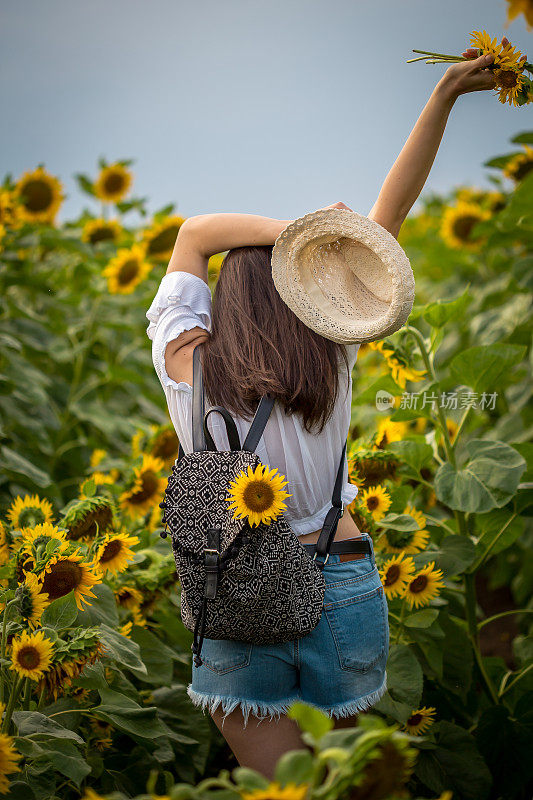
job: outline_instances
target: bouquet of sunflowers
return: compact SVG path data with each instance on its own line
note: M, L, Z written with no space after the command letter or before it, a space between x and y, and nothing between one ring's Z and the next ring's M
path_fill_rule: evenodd
M473 57L484 55L492 55L494 60L487 68L492 71L496 80L495 92L497 92L499 101L511 105L520 106L531 103L533 99L533 80L526 73L533 75L533 65L527 61L527 57L513 46L506 37L502 37L500 44L496 38L492 39L486 31L473 31L470 36L470 46L478 50L477 56L460 56L413 49L413 52L424 54L416 58L409 59L407 63L424 60L429 64L440 63L453 63L468 60Z

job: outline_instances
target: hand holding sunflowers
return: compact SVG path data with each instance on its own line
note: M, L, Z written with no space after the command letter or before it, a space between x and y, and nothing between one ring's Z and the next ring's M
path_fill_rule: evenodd
M533 99L533 81L524 72L533 73L533 65L527 62L527 57L514 47L505 36L499 44L496 38L491 39L487 31L472 31L470 38L470 46L459 56L412 49L416 53L423 53L420 57L409 59L407 63L424 60L429 64L442 63L451 63L442 80L453 86L453 91L456 96L473 91L495 89L500 102L518 106L530 103Z

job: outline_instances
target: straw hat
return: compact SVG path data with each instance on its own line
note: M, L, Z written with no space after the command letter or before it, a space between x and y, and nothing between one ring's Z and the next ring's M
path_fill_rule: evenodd
M376 222L351 210L335 208L315 211L293 221L277 236L272 253L272 277L276 288L283 300L308 327L332 341L348 344L380 340L399 329L406 321L413 307L415 286L413 273L407 256L392 234Z

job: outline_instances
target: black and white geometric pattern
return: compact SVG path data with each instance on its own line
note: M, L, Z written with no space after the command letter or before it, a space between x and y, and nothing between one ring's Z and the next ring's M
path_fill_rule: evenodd
M215 639L230 639L261 644L273 644L305 636L318 624L322 612L325 584L321 570L304 549L282 513L268 525L249 526L246 519L233 520L234 511L224 499L229 496L230 483L250 465L253 470L261 463L258 455L249 451L218 451L204 450L184 454L174 466L167 485L165 503L165 518L169 528L176 567L181 586L181 617L184 625L192 632L201 607L205 582L203 549L208 546L206 532L208 528L219 528L221 532L221 556L236 539L240 545L237 552L220 571L217 595L207 603L205 637Z

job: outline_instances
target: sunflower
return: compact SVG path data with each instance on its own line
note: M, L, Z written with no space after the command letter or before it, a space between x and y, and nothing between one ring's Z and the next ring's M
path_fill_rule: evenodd
M15 195L17 199L20 218L24 221L52 224L63 199L62 184L56 177L50 174L41 166L35 170L25 172L18 181L15 188Z
M111 533L106 535L104 540L97 550L94 560L95 565L104 573L108 571L115 573L123 571L134 557L134 553L131 548L139 543L138 537L124 534L117 534Z
M390 558L379 571L386 597L391 599L397 596L402 596L407 585L415 570L415 565L412 557L407 556L402 552Z
M434 707L424 707L421 708L414 711L407 720L403 728L407 732L412 735L418 735L424 732L434 721L436 710Z
M391 420L389 416L380 420L378 424L377 435L374 444L376 448L382 449L386 448L387 444L397 441L401 441L405 436L408 431L408 424L405 422L396 422Z
M473 30L470 36L470 47L479 49L479 55L487 54L491 54L494 56L494 60L493 64L495 65L501 61L501 52L504 47L502 43L498 43L497 38L492 39L486 30L480 31Z
M386 358L386 362L391 371L393 380L403 389L405 389L407 379L408 381L418 382L422 380L426 374L426 370L417 370L409 366L404 359L400 359L396 356L390 356Z
M456 200L477 204L484 206L493 212L498 211L505 206L505 196L503 192L497 191L488 191L484 189L470 187L466 186L458 189L455 195Z
M131 294L139 283L141 283L151 270L152 266L145 258L144 250L138 245L133 245L130 249L124 248L119 249L116 256L111 260L102 272L103 276L108 278L108 289L111 294Z
M24 528L18 542L18 553L20 568L19 583L23 580L25 572L31 571L37 562L47 559L53 553L57 556L67 550L66 532L53 524L47 522L37 525L33 528Z
M450 248L456 249L479 250L485 237L472 235L472 231L478 223L490 218L491 213L477 204L459 201L456 206L449 206L444 212L440 232L442 238Z
M113 509L111 501L107 497L97 496L80 498L72 505L62 519L62 524L67 530L67 538L72 541L82 540L87 541L92 539L97 535L105 534L113 526Z
M88 221L84 226L81 236L82 240L92 245L98 244L102 242L109 242L116 243L122 234L122 228L120 224L117 220L107 220L103 218L97 218Z
M374 521L377 522L381 520L391 505L392 500L386 488L380 485L370 487L363 492L360 502L363 507L370 513Z
M87 664L93 664L103 656L108 654L98 637L98 632L94 629L83 629L65 644L63 651L56 652L53 665L39 681L36 689L39 694L44 691L49 699L55 701L70 689L73 681L80 676Z
M435 563L434 561L427 564L413 576L411 578L405 590L404 596L411 608L428 605L430 600L439 595L439 589L445 586L442 580L443 574L440 569L435 569Z
M259 463L254 471L249 464L247 470L242 470L230 484L230 497L224 498L229 504L228 509L234 508L233 520L246 517L250 526L257 526L262 522L267 525L287 508L284 499L291 496L281 488L288 483L281 474L275 475L277 468L271 469L267 466Z
M123 608L130 611L139 608L143 600L143 596L141 592L133 586L127 585L123 585L117 589L115 594L118 605Z
M50 667L54 647L51 641L46 638L43 631L39 631L30 633L23 631L20 637L14 638L11 645L11 651L12 663L10 668L16 671L20 677L27 677L33 680L39 679Z
M90 462L90 466L94 468L94 467L98 466L107 455L109 453L104 449L96 448L91 452Z
M179 451L179 441L173 424L170 423L159 428L155 434L149 445L150 454L155 458L159 458L165 463L165 469L170 468L177 458Z
M155 260L168 261L171 257L176 239L179 231L186 219L180 216L174 215L165 218L162 222L156 223L144 231L142 243L145 249L146 256Z
M1 733L0 736L0 794L6 795L9 790L9 780L7 776L13 773L20 771L20 767L17 763L22 756L15 750L13 738L7 734ZM4 709L4 704L0 704L2 708L2 714Z
M95 471L88 477L82 481L79 487L79 499L81 500L86 499L92 495L87 495L86 491L89 483L92 481L95 487L115 484L117 479L117 475L102 473L104 472Z
M148 454L143 454L141 465L134 468L134 478L132 487L123 492L119 499L122 508L134 518L142 516L152 509L160 500L166 487L167 479L159 474L164 468L164 463L160 458L156 458Z
M122 164L117 162L102 168L93 186L95 194L98 198L104 202L118 203L123 199L130 189L133 179L133 173Z
M518 98L523 89L524 81L524 76L519 70L510 68L500 68L494 70L494 76L496 79L497 83L495 88L498 90L498 98L501 103L508 103L509 105L520 106Z
M214 255L209 258L208 265L208 279L215 281L218 279L223 262L226 254L220 253Z
M18 206L13 193L4 189L0 189L0 225L5 229L18 227L20 223Z
M502 171L505 176L510 178L517 183L524 179L529 172L533 169L533 148L526 144L523 144L524 152L519 153L510 158Z
M113 726L97 718L92 718L90 722L94 737L91 743L95 748L101 751L108 749L112 746L112 740Z
M17 588L16 593L20 615L26 620L31 628L36 628L40 621L41 616L44 610L49 604L49 600L47 594L41 592L41 585L36 575L32 573L28 573L25 577L24 583Z
M283 788L277 780L269 783L267 787L263 789L255 789L249 792L245 791L241 791L240 793L243 800L304 800L308 790L308 784L287 783Z
M95 585L101 583L102 575L91 564L84 562L77 550L71 555L62 554L51 559L39 577L42 577L42 591L48 594L51 601L64 596L73 590L78 608L82 611L84 602L91 606L88 596L97 597L91 590Z
M426 519L421 511L407 504L403 513L412 516L419 525L419 529L414 531L405 531L385 530L379 537L376 543L378 548L384 552L413 554L425 549L429 540L429 532L424 529L426 523Z
M533 0L507 0L507 11L506 28L510 22L521 13L524 15L526 26L528 30L533 30Z
M53 511L50 502L46 499L40 499L38 495L26 495L24 498L17 496L7 511L6 516L12 527L21 530L46 522L52 522L53 518Z
M394 479L396 475L398 464L396 457L391 453L378 447L366 448L358 452L353 456L356 469L359 477L359 481L354 481L355 483L369 486L381 483L387 479ZM386 446L386 438L384 435L382 440ZM350 451L350 459L352 456L352 451Z

